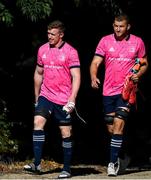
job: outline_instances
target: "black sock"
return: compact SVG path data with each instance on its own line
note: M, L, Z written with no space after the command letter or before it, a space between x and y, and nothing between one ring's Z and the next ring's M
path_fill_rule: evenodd
M70 172L70 167L72 155L72 142L71 137L66 137L68 138L64 138L62 142L63 151L64 157L64 165L63 170Z
M34 130L33 133L33 143L34 157L35 158L34 162L35 166L38 166L40 164L41 160L43 145L45 141L45 135L43 130Z
M123 135L117 134L113 134L111 139L110 148L111 148L110 151L110 162L116 163L117 161L117 157L118 159L119 152L121 148L122 143L122 139Z

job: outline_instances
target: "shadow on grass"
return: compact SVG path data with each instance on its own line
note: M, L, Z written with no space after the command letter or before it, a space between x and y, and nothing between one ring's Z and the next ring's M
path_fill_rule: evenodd
M93 168L89 167L75 167L77 168L72 167L71 170L72 176L83 176L93 174L100 174L101 172L92 167ZM36 174L38 175L42 175L46 174L57 173L61 172L62 169L60 168L56 168L56 169L45 171L43 171L39 173Z
M130 167L125 170L125 171L120 173L119 175L126 175L136 173L148 171L151 171L151 165L144 165L144 166Z

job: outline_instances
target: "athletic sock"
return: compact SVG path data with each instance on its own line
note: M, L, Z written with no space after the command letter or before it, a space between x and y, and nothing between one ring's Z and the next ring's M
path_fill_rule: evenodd
M43 130L34 130L33 133L33 144L34 158L35 158L34 162L35 166L38 166L41 162L42 151L44 142L45 142L45 135Z
M64 161L64 165L63 170L70 172L70 167L72 155L72 142L71 137L66 137L68 138L63 138L62 145L63 149Z
M110 162L116 163L118 158L119 152L120 151L123 140L122 139L123 135L117 134L113 134L111 139L110 148L111 148L110 151Z

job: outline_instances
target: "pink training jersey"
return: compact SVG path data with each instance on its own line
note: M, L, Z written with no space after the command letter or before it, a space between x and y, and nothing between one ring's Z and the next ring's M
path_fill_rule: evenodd
M121 41L117 41L115 38L114 34L111 34L104 37L100 40L96 49L95 55L99 56L104 57L105 69L105 76L103 88L103 95L106 96L110 96L118 94L122 94L121 93L126 75L129 73L135 62L135 58L140 58L144 56L146 52L145 53L145 48L144 43L141 38L131 34L128 37L128 38Z
M70 95L71 95L72 85L70 70L71 68L80 67L80 63L78 55L77 50L75 49L67 43L65 42L61 47L57 48L51 48L49 44L50 43L47 43L41 46L38 51L37 64L42 67L44 68L44 75L43 83L42 83L40 95L44 96L45 97L49 100L57 104L64 105L66 104Z

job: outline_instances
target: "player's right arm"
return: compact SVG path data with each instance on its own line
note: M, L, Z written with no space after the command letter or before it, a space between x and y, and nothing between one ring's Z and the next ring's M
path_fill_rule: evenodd
M93 59L90 66L90 70L91 84L92 88L98 89L99 87L100 81L97 77L98 69L103 60L103 57L95 55L93 58Z
M35 104L37 102L40 92L41 86L43 79L43 70L44 72L43 67L41 67L37 65L34 73L34 84L35 98Z

